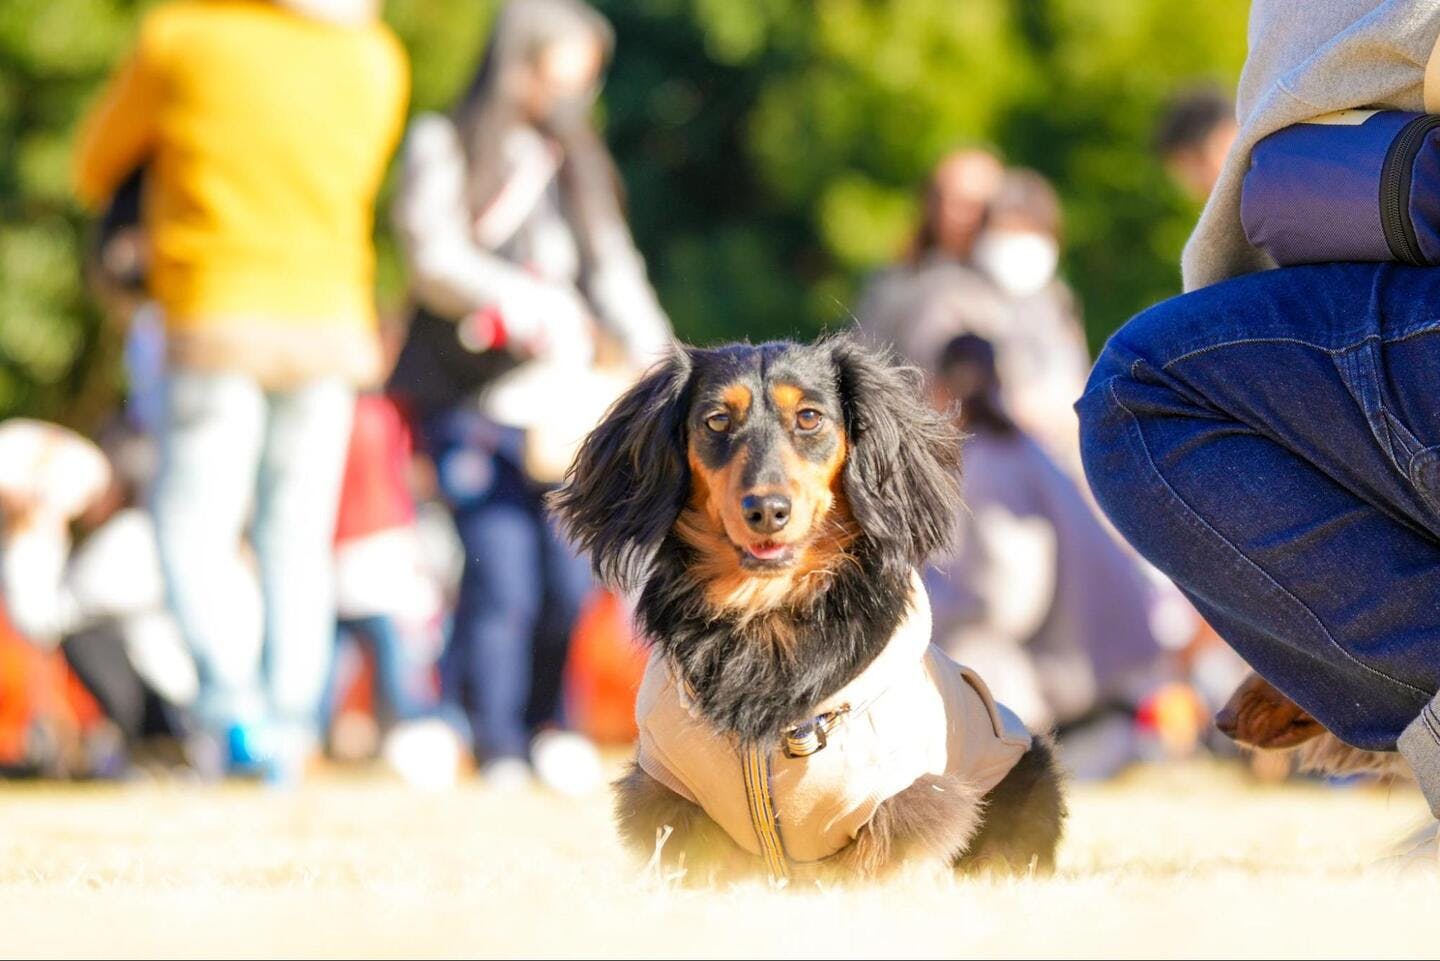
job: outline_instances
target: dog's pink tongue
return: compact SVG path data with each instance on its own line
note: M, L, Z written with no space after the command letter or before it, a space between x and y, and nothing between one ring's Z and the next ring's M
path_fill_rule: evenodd
M757 545L751 545L746 548L755 558L762 560L770 560L777 559L783 556L787 549L786 545L770 542L764 542Z

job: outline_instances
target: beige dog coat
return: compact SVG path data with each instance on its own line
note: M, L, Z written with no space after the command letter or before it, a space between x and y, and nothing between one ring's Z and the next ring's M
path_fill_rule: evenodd
M913 575L909 611L882 652L860 675L817 707L814 716L789 729L780 747L767 752L716 730L694 707L665 654L651 653L637 701L640 767L651 777L702 808L746 851L764 857L774 873L783 874L786 860L813 861L832 855L851 841L883 802L927 774L961 776L984 794L1000 782L1032 744L1030 734L1014 714L996 702L978 675L954 662L930 642L931 624L928 599L918 577Z

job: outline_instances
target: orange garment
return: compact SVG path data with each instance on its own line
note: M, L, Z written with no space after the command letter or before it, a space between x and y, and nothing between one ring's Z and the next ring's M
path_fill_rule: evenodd
M25 640L7 621L4 610L0 608L0 767L23 767L33 760L30 754L30 739L36 723L44 719L65 735L72 736L104 719L103 711L67 665L61 651L42 649Z
M646 655L632 628L630 610L624 602L607 590L597 588L585 603L573 631L572 642L566 665L567 710L577 729L595 742L605 744L626 744L634 741L637 734L635 715L636 696L645 670Z

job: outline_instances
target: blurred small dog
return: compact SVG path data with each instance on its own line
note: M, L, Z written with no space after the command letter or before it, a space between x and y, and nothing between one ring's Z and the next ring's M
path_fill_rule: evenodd
M702 880L722 870L768 868L772 876L876 876L910 859L1021 870L1052 867L1066 809L1049 740L1033 736L988 693L980 679L931 646L928 600L914 570L949 540L959 506L957 437L950 420L923 402L919 376L847 336L813 344L774 343L709 349L679 348L617 402L583 445L552 505L606 582L640 594L636 617L653 646L636 711L641 733L636 765L616 784L619 828L629 846Z
M1224 734L1246 748L1293 754L1298 771L1340 776L1363 774L1377 777L1409 779L1412 775L1409 766L1399 753L1361 750L1346 744L1262 677L1252 672L1237 688L1215 719L1216 726Z

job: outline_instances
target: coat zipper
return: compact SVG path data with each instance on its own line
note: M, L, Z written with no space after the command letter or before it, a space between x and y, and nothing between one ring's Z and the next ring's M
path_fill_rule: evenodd
M1387 152L1382 168L1380 183L1380 201L1383 233L1390 251L1400 261L1415 266L1426 266L1428 262L1419 244L1409 212L1409 199L1415 159L1424 143L1428 132L1440 125L1440 116L1422 115L1411 120L1402 127Z

